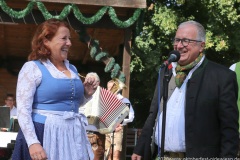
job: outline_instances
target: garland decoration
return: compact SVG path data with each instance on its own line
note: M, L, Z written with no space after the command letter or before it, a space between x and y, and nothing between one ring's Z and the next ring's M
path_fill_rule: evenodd
M89 35L86 32L86 28L83 28L83 26L79 32L78 31L80 41L84 42L84 43L88 44L88 45L90 49L90 56L97 61L103 61L106 65L104 69L105 72L111 72L111 78L117 78L125 84L126 78L123 72L120 71L121 67L116 63L115 64L115 60L113 57L109 57L109 54L106 52L102 51L102 50L99 46L99 41L97 40L91 39Z
M143 9L136 9L133 14L133 16L128 19L129 20L123 21L119 20L115 11L113 7L106 6L101 8L96 14L89 18L84 16L83 16L76 4L69 4L65 6L59 15L54 16L50 13L42 2L35 0L30 1L25 9L24 9L20 11L16 11L11 8L6 4L5 0L0 0L0 6L3 11L11 17L18 19L24 18L26 16L31 13L35 5L37 6L46 20L49 19L53 18L60 19L64 19L69 15L72 10L74 14L74 15L81 23L89 25L97 22L102 19L102 18L107 12L110 17L110 18L115 25L120 28L127 28L134 24L139 18L142 13ZM80 31L78 32L80 41L81 41L87 44L90 49L90 53L91 57L95 59L96 61L100 61L100 60L106 63L106 66L104 70L106 72L111 72L111 78L117 78L124 83L126 79L125 74L119 70L121 69L119 65L115 63L115 59L113 57L109 57L109 53L102 51L102 50L99 46L99 42L100 41L91 39L91 37L86 33L86 29L85 27L81 27ZM137 23L137 32L139 32L139 24L142 24L138 22Z
M116 78L121 68L120 67L117 63L114 65L114 67L111 73L111 78Z
M103 58L108 56L108 53L106 52L101 52L97 54L95 58L96 61L99 61Z
M109 7L109 11L108 11L110 18L115 25L121 28L128 28L124 26L130 26L137 21L140 15L141 15L141 11L143 10L139 9L138 9L134 12L133 17L132 17L125 21L124 22L118 19L115 11L112 7Z
M24 10L20 11L15 11L9 7L7 5L4 0L1 0L0 3L1 9L11 17L19 19L24 17L30 13L34 6L35 2L29 2L27 6Z
M106 72L110 72L111 70L112 69L113 69L115 63L115 59L112 57L110 58L109 59L108 64L106 66L104 70Z
M91 40L90 43L91 43L91 47L90 54L93 59L95 58L98 53L99 41L95 40Z
M37 6L43 15L46 20L49 19L53 18L57 19L61 19L62 20L66 18L71 11L71 7L72 9L71 5L69 5L65 6L61 13L60 14L60 15L53 16L50 12L48 12L47 8L45 6L42 2L36 2Z
M76 32L79 34L79 40L82 42L87 44L90 49L90 56L97 61L103 61L106 65L104 69L105 72L112 72L111 74L111 78L117 78L125 84L126 78L123 72L120 71L120 69L121 69L119 65L115 63L115 59L113 57L109 57L109 54L106 52L102 51L102 50L99 46L99 41L93 39L87 34L86 27L82 26L79 31Z
M120 76L119 74L118 79L125 83L126 79L125 74L122 72L120 72Z
M113 7L107 6L102 7L96 14L91 17L87 17L83 16L76 4L70 4L66 5L59 15L54 16L50 13L42 2L35 0L30 1L25 9L24 9L20 11L16 11L11 8L6 4L5 0L0 0L0 6L3 11L10 16L17 19L20 19L30 14L34 7L36 5L46 20L52 18L60 19L64 19L69 15L72 10L74 14L74 15L78 20L84 24L92 24L98 22L107 12L110 17L110 18L115 25L120 28L127 28L129 27L137 21L143 10L138 8L134 11L133 16L128 19L129 20L123 21L119 20Z
M74 14L77 19L84 24L92 24L98 22L104 15L107 11L108 7L106 7L106 6L102 8L93 16L89 18L84 17L76 5L72 5L73 11Z

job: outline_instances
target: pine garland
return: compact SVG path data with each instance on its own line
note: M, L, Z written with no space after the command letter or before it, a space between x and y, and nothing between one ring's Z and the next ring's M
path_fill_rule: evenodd
M117 16L114 8L107 6L101 8L94 16L90 17L84 17L78 8L76 4L70 4L66 5L59 15L57 15L53 16L47 9L43 3L39 1L33 0L29 2L26 8L20 11L16 11L11 8L6 4L5 0L0 0L0 6L3 11L10 16L17 19L20 19L30 14L34 7L36 5L46 20L52 18L60 19L64 19L69 15L72 10L74 14L74 15L78 20L84 24L92 24L97 22L102 19L102 18L107 12L110 17L110 18L115 25L120 28L127 28L129 27L136 22L141 14L142 10L143 9L136 9L134 12L133 16L128 19L129 20L123 21L119 20Z
M141 14L141 9L137 9L134 13L132 17L125 21L124 22L118 19L115 11L112 7L109 7L109 13L108 11L111 20L112 20L115 25L121 28L128 28L125 26L130 26L137 21L139 17Z
M90 56L94 59L98 53L98 48L101 48L99 46L99 42L96 40L91 40L90 44L91 42L91 45Z
M99 43L95 43L99 41L94 40L91 40L89 48L90 46L91 50L90 48L90 54L93 59L94 57L96 61L99 61L105 58L109 59L108 60L108 63L106 65L104 69L105 72L111 72L111 78L117 78L124 83L126 79L124 74L119 70L121 69L120 67L116 62L115 64L115 59L112 57L109 58L109 54L106 52L100 50Z
M90 56L97 61L102 61L107 59L107 63L104 69L105 72L112 72L111 74L111 78L117 78L124 83L125 83L126 78L123 72L120 71L120 69L121 69L119 65L115 63L115 59L112 57L110 57L108 53L103 51L102 50L99 45L99 41L97 40L92 39L87 33L86 29L87 28L82 26L78 32L77 32L79 35L79 40L82 42L87 44L90 49Z
M36 5L46 20L49 19L53 18L60 19L65 19L70 13L72 9L74 14L74 15L78 20L84 24L92 24L97 22L102 19L102 18L107 11L110 18L115 25L120 28L127 28L129 27L136 22L141 14L142 10L143 9L136 9L132 17L131 16L128 20L124 21L119 20L114 9L114 8L106 6L101 8L95 15L89 18L88 17L84 17L78 8L77 5L73 4L66 5L59 15L57 15L53 16L47 9L43 3L38 1L34 0L28 3L27 7L23 10L19 11L16 11L7 6L5 0L0 0L0 6L2 10L10 16L17 19L20 19L30 14L34 7ZM112 57L109 58L109 54L106 52L101 51L100 47L99 46L99 42L96 40L91 40L90 36L86 33L86 28L82 27L82 28L79 33L79 37L80 41L87 43L89 43L91 57L98 61L103 60L101 59L107 58L108 62L104 70L106 72L110 72L111 70L111 78L117 78L123 82L125 82L126 78L123 72L119 71L121 69L119 65L115 63L115 59Z
M101 19L107 11L108 10L108 6L107 8L106 6L102 8L93 16L89 18L84 17L76 5L72 5L73 11L74 14L77 19L84 24L92 24L98 22L100 19L101 21Z
M95 58L96 61L99 61L103 58L108 56L108 53L104 52L101 52L97 54Z
M115 59L112 57L110 58L109 59L108 64L106 66L104 70L106 72L110 72L113 68L115 63Z
M15 11L9 7L7 5L4 0L1 0L0 3L1 9L11 17L19 19L24 17L30 13L34 6L34 4L37 2L29 2L27 6L24 10L20 11Z
M116 78L121 68L120 67L117 63L114 65L114 67L111 73L111 78Z

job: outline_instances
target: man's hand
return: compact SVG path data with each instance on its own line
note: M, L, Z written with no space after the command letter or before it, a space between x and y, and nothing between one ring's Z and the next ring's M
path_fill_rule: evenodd
M131 160L141 160L141 156L134 153L133 153L131 157Z
M121 130L122 129L122 125L120 124L115 128L115 132L117 132Z
M47 160L47 156L46 153L41 145L42 144L36 143L34 144L32 144L29 148L29 152L32 159L33 160Z
M1 131L6 132L8 131L8 128L1 128Z

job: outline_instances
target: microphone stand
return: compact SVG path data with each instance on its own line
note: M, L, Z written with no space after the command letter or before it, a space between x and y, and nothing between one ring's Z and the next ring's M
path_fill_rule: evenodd
M163 111L162 118L162 126L161 143L161 157L159 158L163 159L164 157L164 150L165 140L165 136L166 120L166 111L168 96L168 86L170 79L170 75L168 67L168 66L167 64L166 67L164 67L163 85L163 109L162 113Z

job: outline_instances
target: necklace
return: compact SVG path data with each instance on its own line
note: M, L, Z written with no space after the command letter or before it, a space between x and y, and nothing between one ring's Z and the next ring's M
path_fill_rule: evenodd
M62 70L64 71L60 71L63 73L64 73L68 70Z

